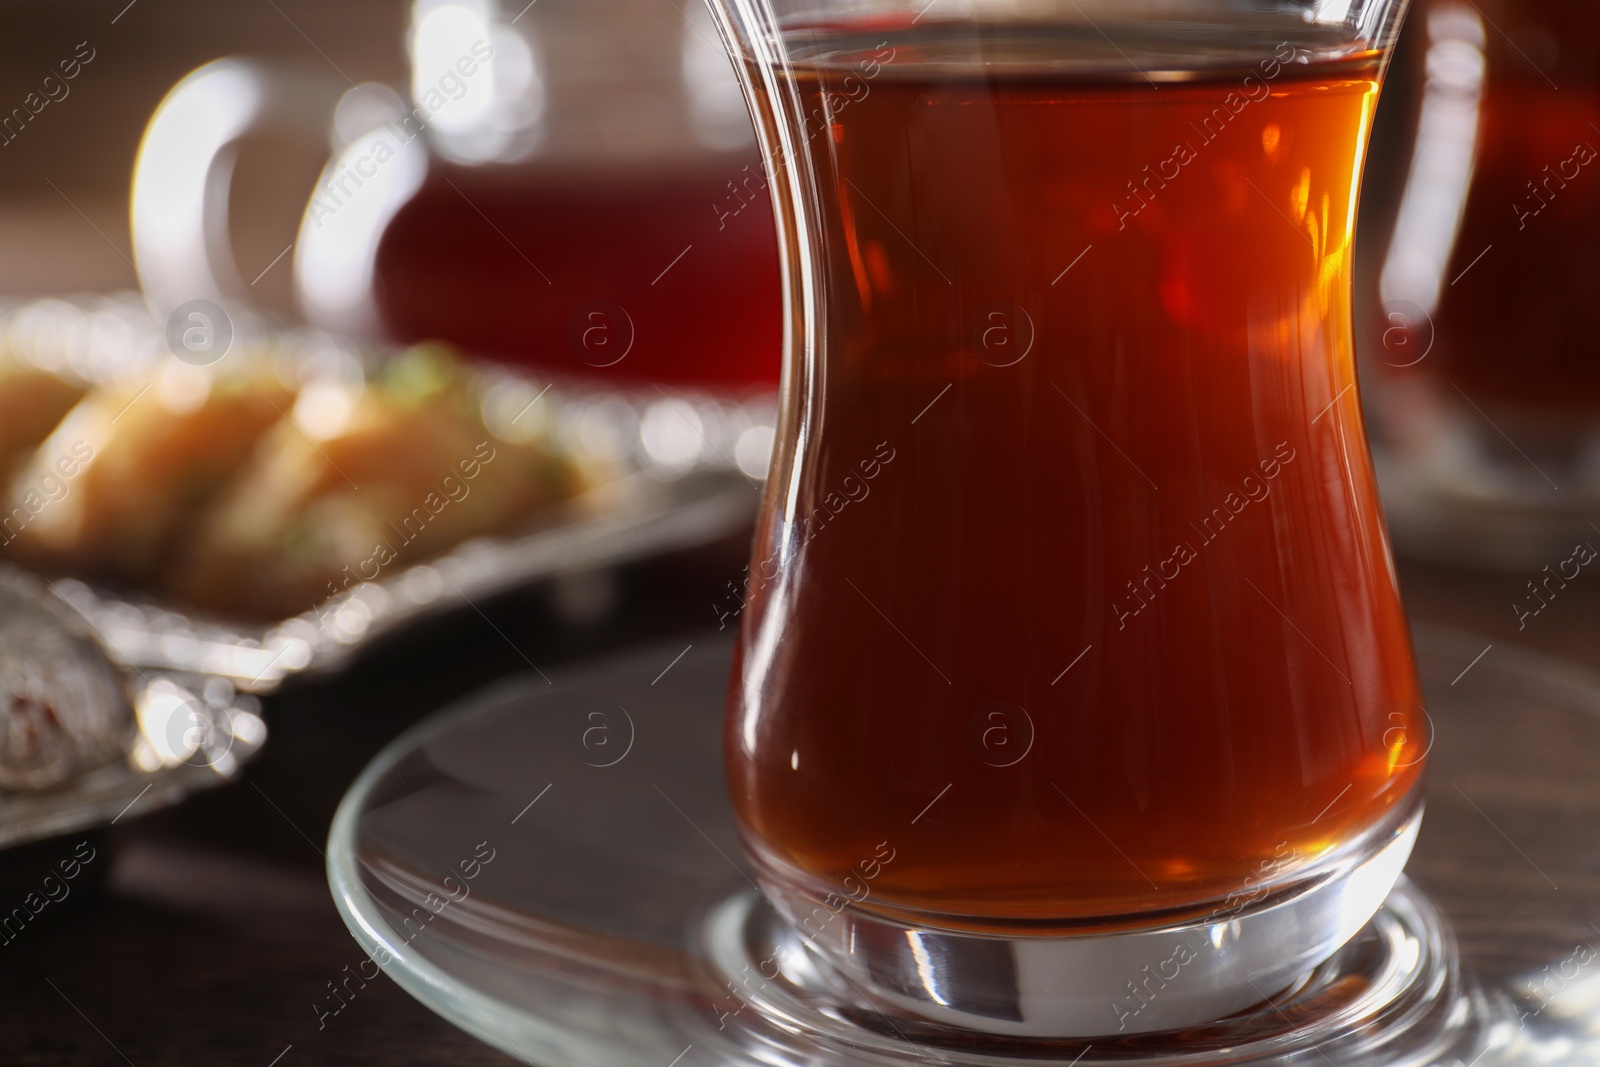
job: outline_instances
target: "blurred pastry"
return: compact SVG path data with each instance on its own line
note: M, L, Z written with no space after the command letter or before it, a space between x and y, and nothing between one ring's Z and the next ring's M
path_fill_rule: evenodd
M0 356L0 475L8 477L50 433L87 391L87 386L23 362Z
M12 490L13 518L20 506L27 520L9 531L8 548L19 559L48 568L117 578L132 583L147 583L157 578L184 532L293 403L293 392L268 369L266 360L232 359L226 372L165 360L152 380L143 384L115 384L95 388L68 413L17 476Z
M347 589L448 550L467 538L505 531L546 506L577 494L587 483L578 465L540 436L512 443L489 432L480 413L478 385L461 364L439 347L419 346L395 358L371 383L314 382L303 389L288 420L274 427L202 520L195 537L170 574L168 587L189 603L222 613L280 617L309 611Z

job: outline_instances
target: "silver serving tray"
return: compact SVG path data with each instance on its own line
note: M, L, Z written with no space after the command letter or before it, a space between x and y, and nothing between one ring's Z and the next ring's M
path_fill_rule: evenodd
M171 804L192 792L229 780L260 748L267 736L257 697L239 691L225 679L169 670L149 670L123 665L119 689L132 716L131 733L123 738L120 724L74 715L83 709L68 709L68 727L76 738L100 738L110 759L49 787L0 789L0 849L111 824L131 813L139 814ZM0 611L7 612L8 641L40 639L40 645L22 655L43 655L42 648L50 648L51 667L61 678L118 672L117 664L104 655L104 641L96 641L91 621L74 612L51 582L8 566L0 567ZM62 630L63 641L40 635L41 628Z
M221 707L204 698L204 686L189 688L181 677L162 673L134 682L131 693L141 710L139 733L130 759L90 771L58 787L40 791L0 794L0 849L104 826L176 803L191 793L225 783L260 750L267 733L255 699L244 693ZM171 709L175 714L150 714L151 707ZM180 750L174 751L171 743L180 738ZM190 739L195 742L191 751L183 753ZM144 762L146 752L155 754L151 762Z
M226 679L241 692L266 694L294 673L331 673L372 640L425 617L474 606L480 600L537 580L588 573L737 534L754 516L757 493L744 479L706 473L663 480L641 472L601 488L546 525L514 536L467 541L446 555L399 570L394 576L361 584L300 615L264 626L230 624L187 612L154 598L77 580L56 579L56 593L91 622L114 659L131 668L173 670Z
M237 623L189 610L160 596L99 582L56 577L51 588L89 621L115 660L134 670L164 670L225 679L241 692L268 694L291 674L333 672L366 644L413 621L459 608L533 581L590 573L662 553L715 542L746 527L754 517L775 415L775 397L762 393L734 399L648 387L624 392L576 380L556 380L543 391L555 440L603 459L618 476L514 534L469 540L447 553L350 588L298 616L265 624ZM93 381L143 372L153 374L161 360L172 359L163 333L135 293L34 301L0 308L0 335L21 358ZM310 364L370 370L378 358L370 348L316 330L274 330L242 312L232 312L235 344L283 341ZM485 389L520 379L516 370L486 376Z
M536 581L578 578L663 553L709 544L736 534L753 521L775 416L775 398L766 394L733 399L653 388L622 391L558 379L545 390L556 439L603 458L617 476L513 534L468 540L446 553L350 588L300 615L267 623L236 622L196 612L156 594L63 575L39 579L39 589L81 615L113 661L124 669L140 727L127 761L88 772L58 788L0 795L0 848L110 824L229 780L263 745L267 731L258 699L295 674L323 675L336 671L367 644L424 618L474 607L484 599ZM139 296L120 294L0 305L0 336L16 356L92 381L147 372L173 356ZM286 340L309 361L371 370L374 354L327 333L274 330L242 313L234 315L235 341ZM485 379L501 385L519 376L509 371Z

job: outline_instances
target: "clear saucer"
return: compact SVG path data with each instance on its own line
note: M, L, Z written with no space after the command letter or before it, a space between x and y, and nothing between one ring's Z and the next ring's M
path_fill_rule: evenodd
M908 1017L873 1001L811 953L758 896L743 866L721 775L720 722L732 648L726 634L640 650L548 682L537 676L511 678L440 714L391 743L355 781L332 823L327 868L337 907L370 959L341 982L350 995L382 971L430 1008L479 1038L534 1065L648 1067L988 1064L1242 1064L1595 1065L1600 1055L1600 869L1600 677L1558 660L1431 627L1416 634L1434 732L1427 817L1408 874L1376 917L1331 959L1286 990L1211 1026L1080 1041L981 1036ZM334 989L320 1011L337 1012L343 1001Z

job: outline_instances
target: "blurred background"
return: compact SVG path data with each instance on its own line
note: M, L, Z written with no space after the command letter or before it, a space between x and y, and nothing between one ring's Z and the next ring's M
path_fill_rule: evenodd
M409 12L405 4L372 0L324 4L283 0L277 3L157 3L39 2L8 4L0 93L8 108L17 107L86 42L94 55L63 100L49 105L2 151L0 220L0 291L13 294L56 294L136 289L128 215L129 181L142 133L158 103L179 79L204 62L234 53L341 70L355 80L404 85L407 77L405 33ZM297 160L265 152L240 167L240 199L261 205L261 224L252 229L255 212L240 218L241 260L265 249L286 227L291 235L324 160L306 150ZM288 296L287 278L269 279L278 300ZM282 246L281 242L259 262L263 267Z
M1388 517L1400 552L1411 557L1537 575L1545 565L1555 569L1597 532L1591 523L1600 509L1600 376L1588 314L1600 273L1591 249L1600 234L1600 186L1589 169L1600 143L1600 21L1593 6L1557 0L1432 0L1413 4L1380 106L1363 193L1356 289L1363 395Z

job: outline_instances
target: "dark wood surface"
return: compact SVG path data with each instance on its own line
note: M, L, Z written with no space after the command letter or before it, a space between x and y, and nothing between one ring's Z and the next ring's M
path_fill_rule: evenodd
M10 1065L225 1065L298 1067L305 1064L507 1064L513 1061L454 1029L385 980L374 981L320 1027L315 1008L343 969L363 959L330 903L320 853L334 808L349 781L384 742L417 718L493 678L525 667L524 653L546 669L652 637L706 626L719 589L739 570L741 544L734 543L627 570L619 578L617 607L604 619L588 625L557 621L548 590L534 590L487 605L495 627L472 613L384 647L332 682L290 689L268 702L271 744L239 782L167 811L127 821L91 844L97 851L68 898L0 950L0 1061ZM1425 886L1466 919L1457 923L1475 963L1490 971L1511 972L1570 950L1585 927L1594 886L1547 887L1506 841L1540 855L1540 812L1550 805L1595 803L1592 767L1600 754L1600 731L1575 730L1571 738L1549 738L1573 773L1569 780L1497 781L1489 767L1471 787L1508 839L1489 826L1451 819L1456 829L1424 834ZM1478 574L1408 564L1401 575L1413 617L1481 632L1489 659L1520 644L1600 667L1600 583L1574 584L1520 633L1511 607L1527 576ZM8 859L0 875L0 893L24 894L39 865L69 856L78 838ZM1497 903L1509 884L1525 903L1509 912Z

